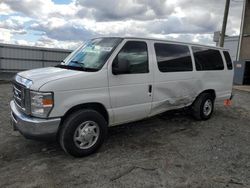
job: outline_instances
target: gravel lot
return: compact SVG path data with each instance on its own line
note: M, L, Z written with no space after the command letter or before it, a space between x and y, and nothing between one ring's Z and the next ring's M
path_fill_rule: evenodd
M11 84L1 83L0 89L0 187L91 187L95 188L100 187L179 187L205 188L210 187L250 187L250 93L235 91L235 97L232 107L225 107L221 104L217 104L214 116L208 121L199 122L182 113L167 113L147 120L116 127L110 129L108 139L101 149L95 155L79 159L67 155L62 151L57 143L47 143L27 140L17 132L13 131L9 121L9 102L11 98Z

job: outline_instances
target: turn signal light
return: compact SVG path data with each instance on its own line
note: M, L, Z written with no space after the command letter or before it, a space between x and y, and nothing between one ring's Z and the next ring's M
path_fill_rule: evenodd
M42 102L44 107L48 107L53 106L53 100L51 99L43 99Z

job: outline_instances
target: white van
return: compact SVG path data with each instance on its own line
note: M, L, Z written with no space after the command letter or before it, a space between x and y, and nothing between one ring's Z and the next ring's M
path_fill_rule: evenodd
M58 66L31 70L18 73L13 82L14 99L10 102L11 110L11 119L15 130L17 130L27 138L42 138L57 137L63 149L71 155L79 157L93 153L101 146L107 134L108 127L138 120L152 116L169 110L187 107L191 110L195 118L201 120L207 120L212 116L215 101L231 100L232 94L233 67L228 51L220 48L185 43L139 38L129 38L110 37L108 38L98 38L88 41L73 52Z

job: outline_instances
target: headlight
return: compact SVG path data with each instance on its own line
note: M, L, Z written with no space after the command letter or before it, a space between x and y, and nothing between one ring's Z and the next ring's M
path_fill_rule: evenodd
M27 88L30 88L33 83L31 80L27 79L22 77L17 74L15 77L15 80L19 83L23 85Z
M40 92L36 92L32 91L30 93L31 102L30 100L31 108L31 114L34 116L44 118L48 117L48 116L50 112L53 107L54 103L53 98L53 93L49 92L44 93Z

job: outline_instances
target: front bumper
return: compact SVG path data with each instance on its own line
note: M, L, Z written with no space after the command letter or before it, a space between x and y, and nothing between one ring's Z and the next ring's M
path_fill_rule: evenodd
M58 131L61 120L60 118L46 119L36 118L28 116L23 113L19 112L13 100L10 102L11 112L11 123L13 126L14 130L18 130L23 136L29 139L38 139L36 140L44 139L48 139L55 138Z

